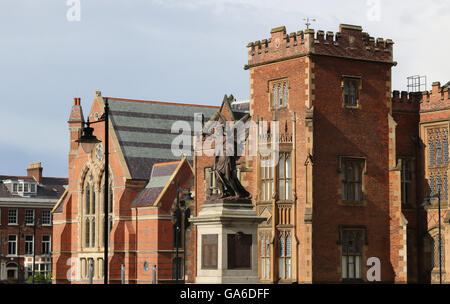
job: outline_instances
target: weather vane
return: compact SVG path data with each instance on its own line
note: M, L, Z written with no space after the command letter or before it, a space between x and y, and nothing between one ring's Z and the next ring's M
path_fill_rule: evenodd
M308 18L303 18L303 20L307 22L305 24L307 28L308 30L309 28L309 27L311 24L311 22L315 22L316 20L317 19L306 17Z

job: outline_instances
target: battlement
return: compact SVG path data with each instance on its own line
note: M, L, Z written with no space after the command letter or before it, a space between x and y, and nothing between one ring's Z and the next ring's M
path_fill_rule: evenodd
M395 111L413 111L418 113L420 105L422 98L422 94L421 92L415 93L409 93L405 91L398 91L396 90L392 92L392 110Z
M447 82L442 88L440 82L433 82L431 91L426 91L422 93L422 102L420 106L420 112L438 111L436 110L450 109L450 99L449 92L450 82Z
M271 38L251 42L247 45L248 51L248 64L245 69L260 65L303 56L311 54L331 56L363 60L383 62L393 64L393 41L389 39L375 38L364 32L360 26L341 24L339 32L335 33L329 31L325 32L321 30L316 32L312 29L308 29L287 34L285 26L282 26L271 29Z

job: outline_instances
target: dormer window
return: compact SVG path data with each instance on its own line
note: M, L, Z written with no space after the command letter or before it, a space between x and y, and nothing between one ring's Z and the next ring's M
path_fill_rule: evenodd
M18 186L18 192L23 192L23 183L19 183Z
M13 191L15 194L18 190L18 184L17 183L13 183Z
M28 183L24 183L24 192L29 192L29 184Z
M34 184L30 184L30 192L35 193L36 191L36 185Z

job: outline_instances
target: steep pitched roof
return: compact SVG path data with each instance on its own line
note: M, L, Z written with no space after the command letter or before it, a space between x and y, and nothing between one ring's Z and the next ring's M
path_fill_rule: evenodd
M193 133L194 113L202 113L207 120L220 108L213 106L209 106L161 102L124 99L108 97L110 109L110 119L132 178L137 179L149 179L153 164L178 160L180 156L176 156L172 153L171 146L172 142L180 133L171 133L171 128L174 122L179 121L187 122L190 126ZM193 147L185 147L190 152ZM188 160L193 159L189 155Z
M170 183L174 178L181 167L187 160L183 156L183 159L179 161L162 163L155 163L153 166L151 176L149 181L145 188L143 189L131 204L132 207L148 206L152 206L157 204L159 199L164 193Z
M57 203L55 205L52 211L52 213L59 213L63 211L63 207L65 203L67 197L68 191L68 189L65 190L65 191L59 199Z

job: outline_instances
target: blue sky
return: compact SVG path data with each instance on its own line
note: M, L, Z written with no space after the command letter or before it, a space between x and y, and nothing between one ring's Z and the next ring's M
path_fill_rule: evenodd
M399 64L393 68L393 89L406 90L406 77L414 74L427 75L429 88L433 81L448 82L450 40L448 36L450 25L450 1L425 1L349 0L345 1L259 0L80 0L80 21L68 22L67 13L70 8L64 0L1 0L0 5L0 115L2 130L0 134L0 174L25 175L28 163L42 161L45 176L68 176L67 157L69 146L67 121L74 97L81 97L85 113L89 110L96 90L101 90L104 96L140 99L219 105L224 95L231 93L239 99L247 99L249 95L249 73L242 69L247 60L246 43L270 37L270 28L286 25L288 33L305 29L303 18L314 17L312 29L337 32L340 23L361 25L371 36L394 40L394 57Z

